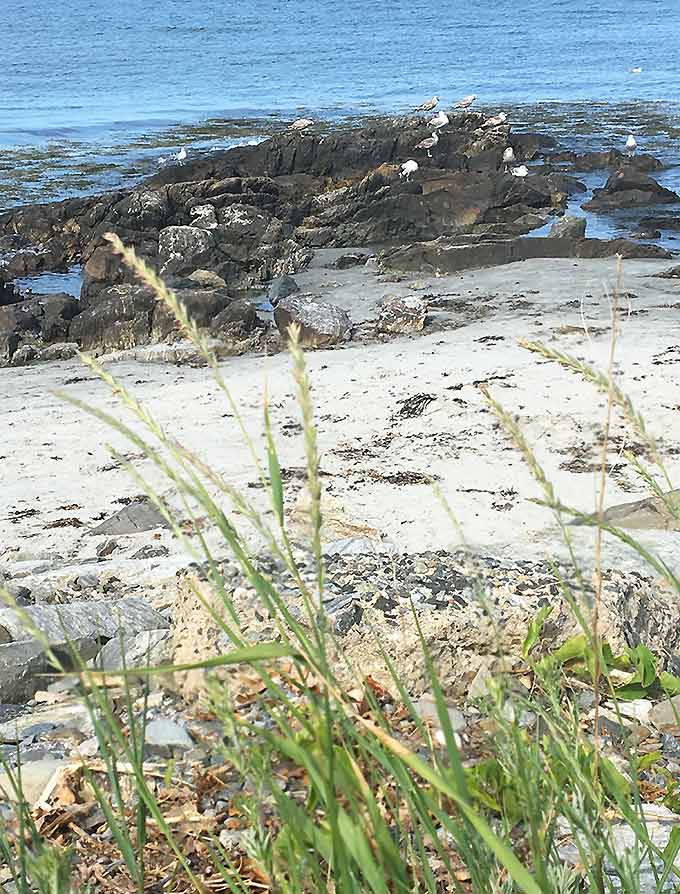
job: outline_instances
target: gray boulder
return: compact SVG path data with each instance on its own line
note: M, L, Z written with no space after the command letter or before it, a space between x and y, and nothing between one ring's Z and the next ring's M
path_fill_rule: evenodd
M210 328L213 335L229 339L246 337L263 328L265 324L260 319L254 306L246 299L239 299L229 304L213 318Z
M94 663L96 667L105 670L115 670L151 666L159 666L171 660L171 653L169 640L170 632L167 628L158 630L147 630L134 635L128 635L111 639L98 654Z
M285 298L300 291L300 287L293 277L284 274L271 282L268 289L268 297L274 306L280 299Z
M102 290L97 294L97 303L87 307L72 321L69 331L70 338L78 343L84 351L98 352L125 349L148 343L150 339L152 320L156 302L150 291L142 286L125 283L121 283Z
M549 236L551 237L579 239L585 238L586 228L586 219L570 216L564 216L555 221L550 229Z
M278 301L274 313L274 320L279 331L284 337L288 337L288 329L294 323L300 327L300 343L307 347L324 347L342 343L351 336L351 321L345 310L334 305L316 300L314 296L304 294L302 295L291 295Z
M604 210L614 208L625 208L665 203L671 203L680 202L680 195L662 186L652 177L629 166L624 166L609 177L603 188L594 190L593 198L582 206L586 210Z

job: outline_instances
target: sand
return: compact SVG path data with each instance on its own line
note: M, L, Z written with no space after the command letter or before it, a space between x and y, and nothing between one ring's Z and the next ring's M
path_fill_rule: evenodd
M447 315L435 311L423 334L357 343L308 354L326 489L337 511L402 550L449 549L462 538L426 478L432 476L471 546L492 555L540 558L561 551L558 530L549 512L531 502L541 492L486 405L477 383L487 382L493 395L516 417L564 503L592 512L597 490L598 436L604 419L605 399L576 376L521 349L518 338L536 339L602 367L609 353L609 306L606 294L616 280L615 260L541 260L435 278L410 275L392 283L371 264L341 272L329 266L340 252L319 252L311 269L297 277L301 286L347 308L356 322L374 317L377 302L386 294L419 294L450 307ZM117 412L118 401L75 360L0 371L2 506L0 514L0 562L9 568L25 567L25 573L53 568L56 555L69 570L94 557L99 538L87 533L97 520L121 508L118 500L140 493L141 487L125 470L112 466L108 445L136 454L119 435L54 394L55 388L109 412ZM653 277L670 262L645 260L624 262L625 297L617 355L617 375L658 437L672 480L680 470L678 367L680 360L680 281ZM194 451L260 506L266 505L251 458L230 411L206 369L120 358L109 361L106 367L150 409L160 424L187 448ZM263 392L266 384L283 467L302 469L304 457L289 357L284 353L270 357L246 356L226 360L221 366L251 435L261 447ZM189 559L185 548L164 532L117 538L122 546L107 564L120 575L138 580L170 578ZM618 454L634 441L618 418L614 423L606 505L646 496L647 489ZM419 417L400 417L400 401L424 392L434 397ZM645 531L644 538L673 561L677 533ZM144 543L166 544L171 554L165 559L133 560L129 557ZM294 475L287 484L287 508L294 507L301 483ZM136 472L154 479L149 460L132 459ZM576 530L579 549L590 552L591 532ZM605 560L621 566L622 550L611 546ZM71 517L83 527L48 527ZM12 517L29 509L36 514Z

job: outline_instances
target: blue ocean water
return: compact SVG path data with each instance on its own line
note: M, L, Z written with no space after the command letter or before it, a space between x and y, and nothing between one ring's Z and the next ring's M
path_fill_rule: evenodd
M483 108L513 108L517 124L549 125L577 143L608 143L633 129L660 151L673 156L680 140L680 0L475 0L370 0L67 0L1 0L0 45L3 49L3 85L0 97L0 208L21 201L75 194L127 182L153 169L159 155L185 146L200 152L265 134L301 112L334 119L376 111L401 113L436 92L445 104L473 92Z

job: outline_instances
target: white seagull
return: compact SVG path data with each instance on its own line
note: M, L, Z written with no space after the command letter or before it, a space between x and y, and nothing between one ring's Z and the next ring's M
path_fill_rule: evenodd
M514 151L512 146L509 146L504 150L502 158L506 172L508 168L508 165L515 161L515 156Z
M630 69L630 73L635 74L641 74L642 70L642 68L638 66L637 66Z
M418 163L414 160L409 160L401 165L401 169L399 175L400 178L405 178L407 182L410 181L411 176L417 172L419 168Z
M314 124L314 120L309 118L299 118L292 123L289 127L290 130L294 130L299 131L306 129Z
M473 94L464 97L456 103L455 107L462 109L467 109L473 104L477 97L477 96Z
M432 111L438 105L439 101L439 97L435 94L431 99L424 102L414 110L417 111Z
M629 155L633 156L637 148L637 142L634 136L631 133L628 137L625 145Z
M440 110L428 123L428 127L429 127L435 130L439 130L449 124L449 118L446 113Z
M493 128L497 127L505 123L507 119L506 113L502 112L497 115L487 119L484 122L481 126L482 129Z
M173 157L180 163L184 162L187 158L187 151L185 147L182 147L178 153Z
M435 130L430 137L426 138L419 143L414 147L417 149L422 149L427 150L428 157L432 158L431 150L439 143L439 137Z
M521 165L511 169L512 176L523 178L528 175L528 169L526 165Z

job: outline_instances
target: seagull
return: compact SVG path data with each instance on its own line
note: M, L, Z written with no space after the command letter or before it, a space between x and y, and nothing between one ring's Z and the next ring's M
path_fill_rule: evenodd
M428 123L428 127L438 130L444 127L449 124L449 118L446 113L440 110Z
M641 74L642 70L642 68L638 66L630 69L630 73L635 74Z
M473 104L477 97L477 96L473 94L464 97L455 104L455 108L465 109L469 108Z
M173 157L180 163L184 162L187 158L187 151L185 147L182 147L178 153Z
M294 130L299 131L306 129L314 124L314 120L309 118L299 118L292 123L289 127L290 130Z
M508 165L515 161L515 156L514 151L512 146L509 146L504 150L502 158L506 172L508 168Z
M431 150L438 144L439 140L438 134L434 131L430 137L424 139L414 147L417 149L423 149L427 150L428 157L432 158Z
M637 148L637 143L635 138L631 133L627 139L625 146L630 156L633 156Z
M424 102L414 110L417 111L431 111L438 105L439 101L439 97L435 95L430 99Z
M417 172L419 168L418 163L414 160L409 160L401 165L401 169L399 175L400 178L405 178L407 182L410 180L411 176Z
M521 165L511 169L512 176L523 178L528 175L528 169L526 165Z
M485 120L481 127L482 129L493 128L504 124L507 119L506 113L502 112L495 116Z

